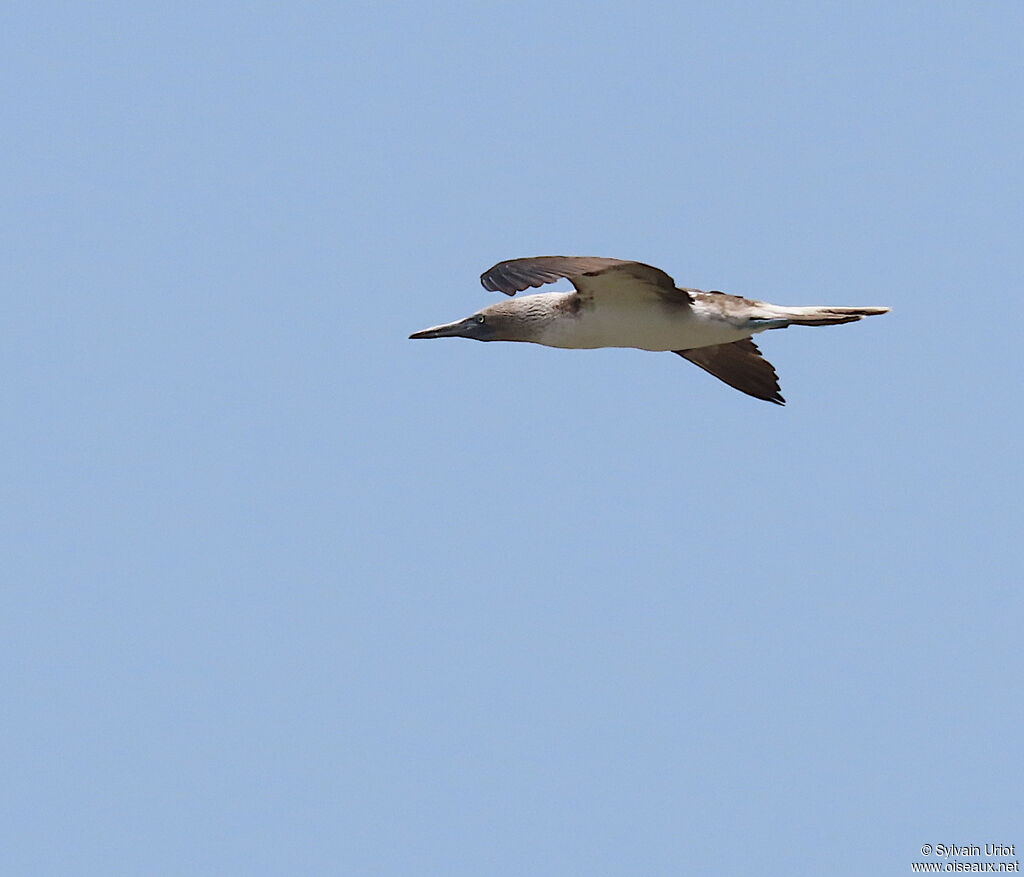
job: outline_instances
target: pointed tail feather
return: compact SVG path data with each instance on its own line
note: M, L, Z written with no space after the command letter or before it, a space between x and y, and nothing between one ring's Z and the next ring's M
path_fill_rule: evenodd
M889 307L792 307L776 306L772 305L765 308L771 312L770 318L787 320L788 325L822 326L835 325L856 321L868 316L879 315L889 312Z

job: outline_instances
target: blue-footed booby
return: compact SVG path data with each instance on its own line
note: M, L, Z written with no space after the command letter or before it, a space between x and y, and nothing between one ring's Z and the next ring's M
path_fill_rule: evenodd
M792 326L820 326L837 325L888 312L888 307L787 307L718 292L676 287L674 279L659 269L639 262L597 257L542 256L500 262L480 276L484 288L513 296L518 292L562 279L569 280L576 291L532 294L493 304L462 320L413 333L410 339L460 337L486 341L521 341L562 348L632 347L645 350L674 352L745 394L781 405L785 404L773 366L763 358L750 336L764 331Z

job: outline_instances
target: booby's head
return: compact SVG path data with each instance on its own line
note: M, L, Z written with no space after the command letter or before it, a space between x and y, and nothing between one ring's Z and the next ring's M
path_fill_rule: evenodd
M413 333L409 339L426 339L450 337L460 337L483 341L533 341L549 314L549 308L539 306L540 302L529 300L547 298L538 294L493 304L464 319Z

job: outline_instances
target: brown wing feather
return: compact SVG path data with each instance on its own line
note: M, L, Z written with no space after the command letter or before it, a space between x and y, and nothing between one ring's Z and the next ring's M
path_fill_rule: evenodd
M481 282L485 289L502 292L511 295L531 287L538 287L557 280L597 271L628 263L622 260L594 257L541 256L543 257L523 258L499 262L481 275Z
M653 294L662 299L679 304L688 304L692 302L692 298L688 291L676 287L673 278L663 271L646 264L637 262L625 262L604 269L575 276L569 278L581 296L595 299L620 295L632 296Z
M745 394L781 405L785 404L774 367L762 357L758 348L752 340L746 339L735 342L688 350L673 351L697 365L712 375Z

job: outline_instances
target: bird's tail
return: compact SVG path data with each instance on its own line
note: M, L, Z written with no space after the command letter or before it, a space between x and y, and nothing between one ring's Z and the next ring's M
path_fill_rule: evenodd
M799 307L788 307L772 305L765 305L763 309L766 313L757 315L758 319L780 320L785 321L784 325L822 326L835 325L856 321L865 317L887 313L891 309L887 307L823 307L819 306Z

